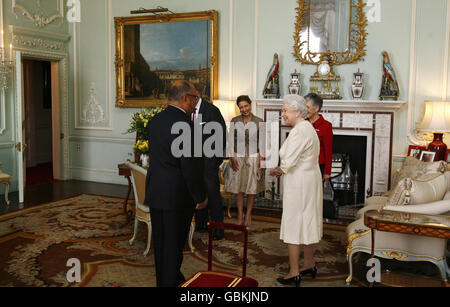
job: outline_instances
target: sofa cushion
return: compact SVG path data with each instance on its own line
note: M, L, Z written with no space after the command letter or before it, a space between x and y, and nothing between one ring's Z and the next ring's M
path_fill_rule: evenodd
M427 174L420 176L420 179L406 178L400 181L387 202L387 206L414 205L438 201L442 200L447 191L447 182L445 174Z
M450 171L446 171L444 174L446 178L447 182L447 191L450 191ZM450 166L450 163L449 164Z
M443 173L446 169L446 162L442 161L432 162L425 162L413 157L406 157L406 158L401 168L396 175L392 186L396 187L399 182L404 179L407 178L417 179L419 177L426 174L433 173Z
M444 196L443 200L450 200L450 191L447 191L445 195Z
M384 196L373 196L368 198L367 198L364 205L366 208L366 206L377 205L381 205L385 204L388 199L388 197Z

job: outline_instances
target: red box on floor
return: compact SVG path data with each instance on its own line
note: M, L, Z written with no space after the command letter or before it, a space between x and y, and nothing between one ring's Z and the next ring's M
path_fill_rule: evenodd
M186 280L180 287L258 287L258 282L254 279L246 277L247 254L248 228L245 226L224 223L210 222L209 225L208 261L208 271L202 271L198 272L193 276ZM232 230L236 230L244 232L244 242L243 265L243 271L242 276L237 275L225 272L217 271L212 271L212 260L213 238L213 232L215 228L219 228Z

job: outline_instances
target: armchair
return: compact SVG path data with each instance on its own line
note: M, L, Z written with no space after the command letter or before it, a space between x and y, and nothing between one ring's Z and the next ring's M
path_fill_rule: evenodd
M371 255L372 242L370 229L364 225L364 213L369 210L386 210L437 215L448 215L450 212L450 171L448 170L442 175L446 182L446 192L443 198L429 203L402 205L390 205L389 200L392 195L393 191L389 191L386 195L373 197L367 199L365 207L358 211L356 220L347 227L348 244L347 251L347 260L349 264L349 275L346 281L348 285L352 281L353 269L352 258L356 253L363 252ZM395 259L401 261L425 261L433 263L438 268L443 281L447 281L447 276L450 275L450 270L447 264L446 258L447 250L447 240L438 238L420 236L380 231L375 231L375 256L387 259Z
M148 206L144 205L146 184L146 178L147 170L136 164L128 161L124 164L131 169L131 177L135 199L135 217L134 232L133 236L129 242L131 246L134 242L137 235L139 221L143 222L147 225L148 231L147 245L146 249L144 253L144 257L146 257L150 249L151 243L152 229L150 211ZM193 235L195 227L195 223L194 218L191 223L188 240L189 246L192 253L195 249L192 243Z
M1 169L2 164L0 161L0 183L2 183L6 185L5 196L5 200L7 205L11 204L10 203L10 199L9 201L8 196L10 185L10 180L11 176L5 173L3 173Z

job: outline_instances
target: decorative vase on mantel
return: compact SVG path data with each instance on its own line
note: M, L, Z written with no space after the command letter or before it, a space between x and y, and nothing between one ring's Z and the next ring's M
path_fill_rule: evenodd
M289 94L294 95L300 95L300 94L302 87L299 81L299 72L298 74L295 68L295 72L291 74L291 82L288 87L289 93Z
M149 167L149 155L145 154L141 154L140 157L140 159L142 167L147 168Z
M353 99L356 99L361 100L363 96L364 92L365 86L362 81L363 72L362 74L358 68L358 72L356 73L354 73L355 79L351 87L351 90Z

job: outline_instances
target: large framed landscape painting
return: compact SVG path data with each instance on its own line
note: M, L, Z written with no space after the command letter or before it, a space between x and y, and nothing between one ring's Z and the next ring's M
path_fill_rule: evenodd
M138 107L162 105L167 101L167 92L173 81L181 79L186 80L194 84L204 99L211 101L218 98L218 11L212 11L172 14L164 14L147 16L115 17L116 45L116 56L115 60L116 72L116 107Z

